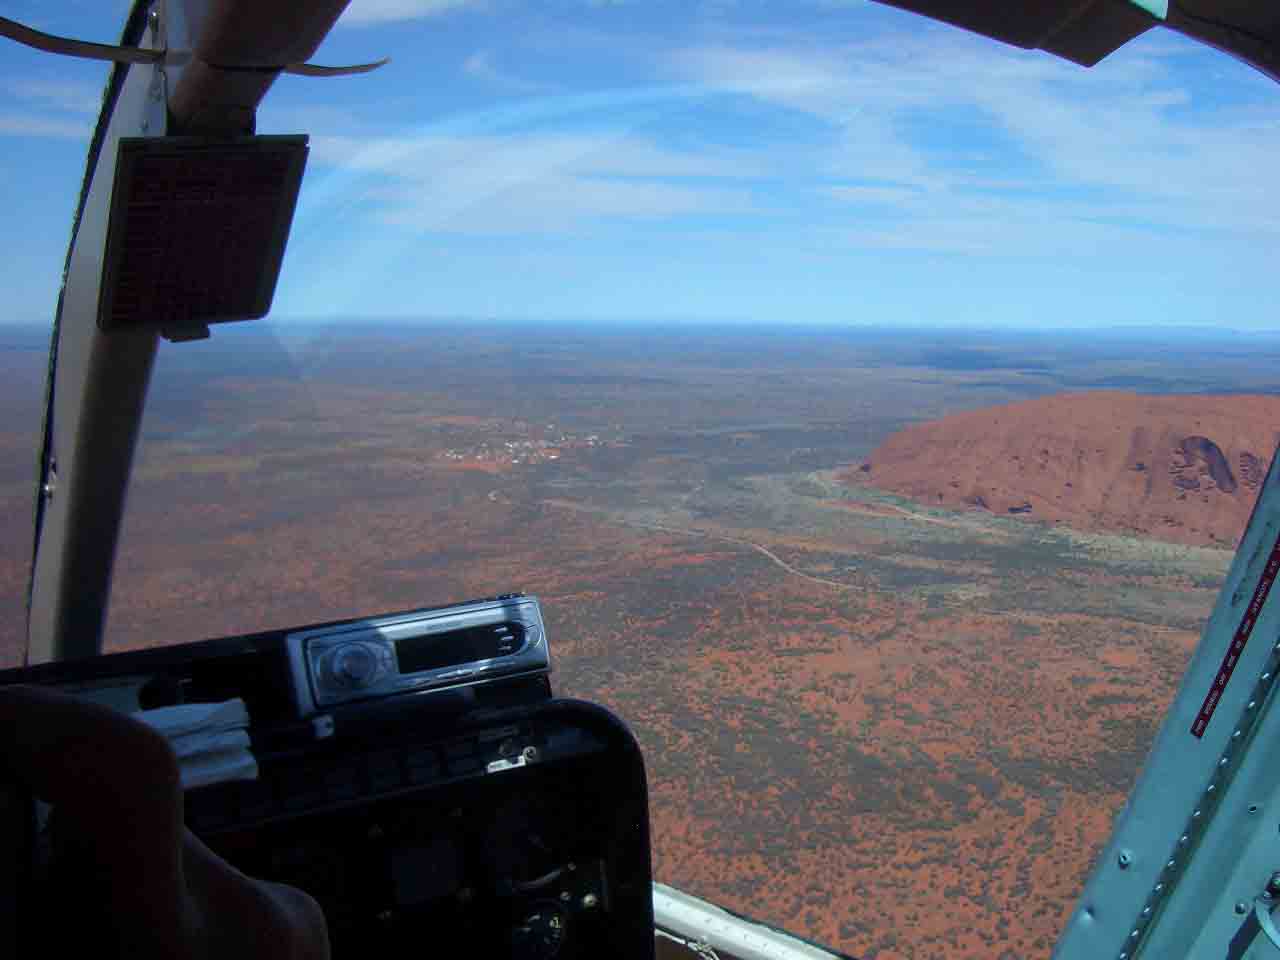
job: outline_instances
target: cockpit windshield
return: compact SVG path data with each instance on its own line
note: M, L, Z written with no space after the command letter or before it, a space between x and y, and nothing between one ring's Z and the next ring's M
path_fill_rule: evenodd
M209 340L160 345L113 578L105 647L126 650L526 590L542 599L559 692L608 704L636 730L649 766L656 879L856 956L1046 957L1143 759L1221 583L1277 440L1280 347L1271 279L1280 249L1280 196L1269 172L1280 149L1280 104L1269 81L1219 54L1161 30L1145 34L1089 70L872 4L811 0L781 4L353 0L316 60L392 63L360 78L281 77L258 113L258 133L309 134L310 156L272 313L266 320L216 326ZM0 655L20 661L40 388L71 213L105 70L0 47L5 326L0 326ZM118 11L48 12L18 2L4 11L80 37L114 38Z

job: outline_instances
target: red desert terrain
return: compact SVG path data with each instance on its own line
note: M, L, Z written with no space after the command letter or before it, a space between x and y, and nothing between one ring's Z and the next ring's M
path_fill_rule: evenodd
M1082 530L1120 532L1197 545L1234 547L1243 531L1280 434L1280 397L1240 395L1147 395L1110 391L1056 395L963 413L912 426L890 436L848 479L890 491L928 505L965 506L1063 524Z

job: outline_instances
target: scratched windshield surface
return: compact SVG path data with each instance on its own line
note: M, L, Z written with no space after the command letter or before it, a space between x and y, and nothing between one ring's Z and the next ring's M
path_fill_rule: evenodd
M216 327L209 341L160 346L116 567L106 645L122 650L527 591L542 600L560 693L604 702L630 723L647 753L657 879L859 957L1047 957L1143 758L1217 592L1277 439L1280 343L1264 284L1279 254L1276 187L1265 177L1279 145L1277 99L1265 81L1217 54L1154 31L1089 71L869 4L539 4L354 0L317 62L393 61L363 78L281 78L259 115L260 133L309 133L312 151L271 319ZM77 102L47 86L13 93L17 107L46 122ZM57 137L34 124L0 160L19 172ZM48 317L57 289L5 272L32 317Z

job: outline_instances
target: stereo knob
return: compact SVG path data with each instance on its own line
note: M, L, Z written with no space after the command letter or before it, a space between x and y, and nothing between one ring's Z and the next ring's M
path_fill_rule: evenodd
M368 686L375 680L378 673L378 660L376 652L365 644L353 642L340 645L332 652L330 662L330 671L336 681L343 686L358 688Z

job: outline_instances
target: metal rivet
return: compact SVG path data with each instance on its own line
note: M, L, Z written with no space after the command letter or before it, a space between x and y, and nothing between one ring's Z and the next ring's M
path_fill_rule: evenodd
M1249 710L1253 710L1256 706L1256 700L1252 700L1248 702L1246 709Z
M1224 756L1220 759L1219 764L1220 767L1225 767L1229 762L1229 757Z
M1268 681L1271 676L1270 672L1263 672L1260 679L1264 682Z
M1125 869L1132 863L1132 854L1127 850L1122 850L1118 856L1118 864L1121 869Z
M1157 895L1161 893L1164 887L1163 883L1159 883L1154 887L1154 891Z
M1179 844L1184 846L1189 840L1189 835L1185 834L1180 837Z
M1140 936L1140 932L1137 928L1131 931L1130 938L1136 940Z
M598 897L593 893L587 893L582 897L581 904L584 909L590 909L595 907L598 903Z
M1242 735L1242 730L1238 729L1233 732L1232 739L1239 739Z
M1212 794L1216 789L1216 784L1210 784L1206 789L1206 793Z
M1121 952L1118 956L1118 960L1128 960L1128 952Z
M1248 805L1248 813L1252 815L1257 813L1260 809L1258 803L1252 803Z
M1196 819L1200 818L1202 811L1198 809L1193 812L1192 818Z
M1142 914L1145 917L1150 915L1152 911L1151 907L1149 905L1143 909Z
M1235 913L1242 916L1248 912L1248 906L1246 902L1242 901L1238 901L1235 905Z
M1166 869L1170 869L1170 870L1174 868L1176 864L1176 860L1170 859L1166 865Z

